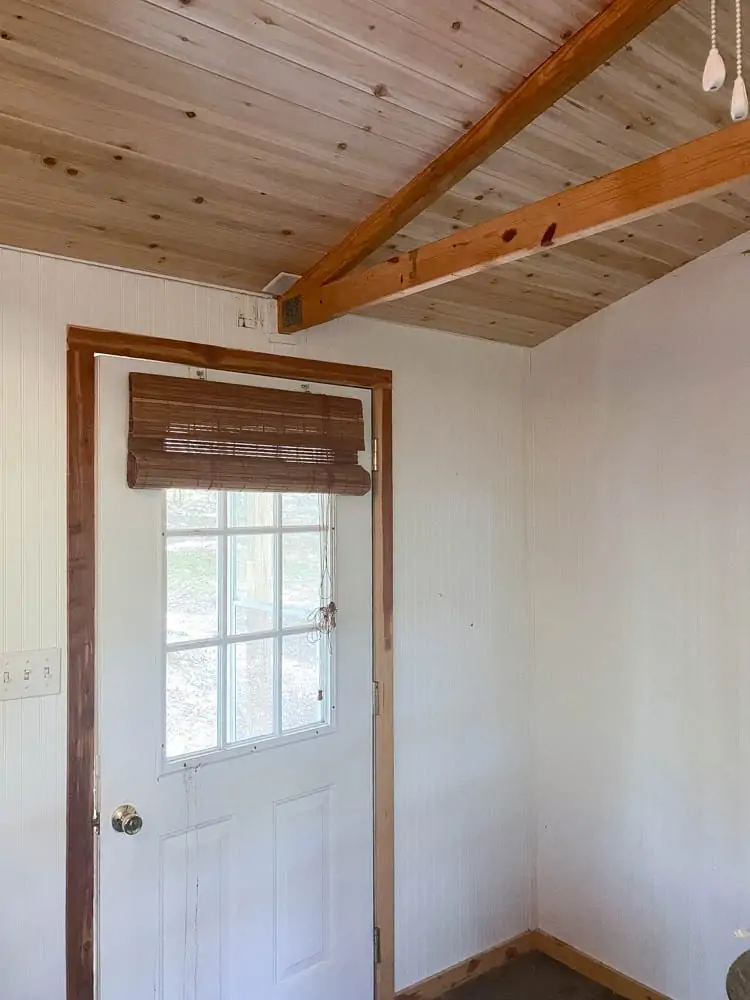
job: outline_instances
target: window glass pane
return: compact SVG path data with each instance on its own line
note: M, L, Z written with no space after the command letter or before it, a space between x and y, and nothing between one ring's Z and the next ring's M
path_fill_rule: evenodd
M309 623L312 614L321 606L321 547L325 539L325 533L318 531L282 535L283 554L282 585L283 623L285 627Z
M283 526L306 525L315 526L321 524L322 503L328 499L319 494L303 494L283 493L282 498L282 522Z
M273 694L273 638L250 642L234 643L229 646L230 675L234 680L235 738L239 742L272 735L274 727Z
M242 634L273 629L274 617L274 536L269 534L230 537L230 626L233 634Z
M321 657L326 651L326 638L313 640L310 634L284 636L282 659L282 729L286 731L310 725L321 724L324 720L324 706L321 675Z
M166 493L166 525L168 530L205 529L217 528L218 522L218 492L203 490L169 489Z
M275 494L265 492L244 491L228 493L229 509L229 527L248 528L272 526L274 519L274 504Z
M167 653L166 690L166 756L171 757L212 749L217 746L218 697L217 693L218 653L214 647L175 651Z
M218 591L217 568L218 542L216 538L196 537L187 536L167 538L167 639L169 643L201 639L215 636L218 631Z

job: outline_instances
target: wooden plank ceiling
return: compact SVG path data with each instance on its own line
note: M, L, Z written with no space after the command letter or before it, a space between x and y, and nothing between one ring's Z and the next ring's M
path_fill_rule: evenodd
M533 69L605 3L598 0L252 0L0 0L0 58L4 64L0 109L0 243L258 291L280 270L301 273ZM729 91L704 96L699 82L707 47L706 3L684 0L372 256L372 263L687 141L728 123ZM711 199L370 310L379 317L531 346L750 227L750 186ZM727 0L720 0L719 22L724 53L731 53L733 17Z

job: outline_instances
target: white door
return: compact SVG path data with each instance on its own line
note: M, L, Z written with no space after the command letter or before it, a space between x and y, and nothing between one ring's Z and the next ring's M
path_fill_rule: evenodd
M301 495L130 490L127 486L128 372L137 370L187 376L186 368L102 357L97 361L98 437L98 714L100 838L97 970L100 1000L367 1000L373 995L373 827L371 679L371 497L335 499L335 531L324 530L324 501ZM321 584L331 571L334 554L337 625L332 637L312 635L310 615L321 603ZM210 372L211 379L361 396L369 428L367 392ZM110 817L120 805L133 805L143 823L137 834L116 833Z

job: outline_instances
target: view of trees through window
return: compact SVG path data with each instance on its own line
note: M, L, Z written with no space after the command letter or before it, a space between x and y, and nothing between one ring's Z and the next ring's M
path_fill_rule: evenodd
M328 640L319 638L312 627L315 611L332 598L325 589L324 568L330 561L331 533L323 526L324 498L317 495L179 490L167 490L166 495L166 750L167 758L214 750L239 743L271 740L292 731L326 725L330 719L330 652Z

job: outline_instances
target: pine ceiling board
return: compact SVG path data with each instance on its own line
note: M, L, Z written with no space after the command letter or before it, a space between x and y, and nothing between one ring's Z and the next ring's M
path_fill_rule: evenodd
M599 91L619 106L628 108L645 119L653 113L667 125L671 120L678 127L695 127L694 136L728 120L728 105L721 93L706 95L701 88L701 78L708 40L708 10L703 10L697 23L684 0L673 7L590 77L575 88L571 95L584 103ZM719 6L725 10L729 21L729 7L726 0L719 0Z
M709 35L709 10L702 0L697 3L692 0L685 0L666 15L651 25L647 37L643 39L643 43L662 53L670 62L675 71L681 75L687 73L700 90L702 72ZM734 5L732 0L717 0L717 24L718 36L725 51L734 51ZM696 67L695 76L687 67Z
M376 154L372 137L358 130L341 128L337 134L347 136L346 150L338 150L337 144L317 136L277 146L263 139L250 118L243 127L197 111L195 118L188 118L183 110L154 93L133 93L118 87L114 81L99 81L66 66L47 73L43 62L27 58L25 53L7 53L2 108L6 113L88 138L141 151L155 158L194 166L210 176L242 178L248 186L257 173L259 190L280 174L290 176L296 184L308 184L314 196L315 188L325 184L330 198L338 184L351 188L361 206L367 203L361 194L385 195L410 162L411 156L401 157L402 147L394 149L390 165L385 155Z
M462 44L489 61L501 66L517 70L523 66L526 73L540 64L560 43L560 38L555 42L481 0L430 0L426 2L411 0L379 0L382 5L410 17L419 27L432 27L446 34L452 32L459 36ZM530 7L542 6L538 0L532 0Z
M38 0L5 0L0 21L10 37L2 41L3 49L28 45L52 62L90 77L111 80L124 90L156 95L182 112L204 117L245 135L267 135L276 145L286 143L298 152L304 152L306 144L321 146L320 136L327 137L329 155L342 138L351 146L356 140L366 145L372 156L386 162L388 150L404 169L416 169L453 139L460 125L443 124L402 108L371 92L364 92L247 45L212 29L201 29L209 35L194 58L213 62L214 71L158 50L182 43L166 27L152 36L134 19L128 30L147 44L140 44L82 21L58 14ZM103 22L112 5L80 0L90 18ZM127 0L124 8L132 13L144 6L160 11L142 0ZM161 11L172 23L176 18Z
M449 304L440 304L430 301L426 295L416 295L399 303L384 303L361 314L377 318L436 329L524 346L532 346L540 340L564 330L564 325L529 321L515 321L491 310L469 309Z
M576 301L588 301L592 307L604 303L609 304L641 288L644 283L625 272L608 271L604 268L593 265L587 268L587 273L578 275L573 287L569 273L549 266L550 261L545 262L545 266L539 267L535 261L528 261L524 270L521 265L511 270L510 267L487 272L489 285L496 281L523 288L529 288L537 292L541 289L563 296L571 295L571 287L575 289L574 297ZM509 273L501 275L501 270Z
M660 213L649 218L604 235L610 246L615 240L632 253L645 256L678 267L706 251L707 247L717 246L744 231L745 225L739 229L726 216L710 210L710 202L706 200L706 216L703 226L693 225L680 209L674 209L670 212Z
M750 180L747 180L729 190L725 191L711 199L711 206L717 211L728 214L737 221L750 221Z
M529 270L504 273L507 267L485 272L480 281L476 275L462 281L455 293L443 290L436 298L475 305L480 302L483 308L493 308L505 313L548 321L563 321L570 315L570 322L621 298L634 290L633 283L625 285L615 277L615 281L581 281L572 294L570 282L553 271L534 269L529 263Z
M546 280L546 275L540 273L535 279L520 281L513 275L503 276L504 267L486 273L480 281L477 275L451 283L451 287L440 287L431 289L423 293L423 299L441 306L449 304L466 309L489 311L523 323L529 321L570 325L600 308L604 304L595 297L585 298L555 291Z
M570 164L572 168L591 177L596 177L659 153L669 146L648 134L627 131L605 115L593 115L585 108L577 107L572 99L564 99L543 115L518 137L515 144L516 149L531 149L533 142L557 149L558 161ZM488 162L487 169L493 172L493 164Z
M392 144L350 126L338 126L334 138L346 135L345 148L319 134L299 137L271 130L272 117L265 128L266 140L252 111L248 111L245 123L199 109L186 117L183 102L174 101L153 90L123 88L115 77L101 79L79 71L75 66L40 60L36 52L15 50L12 42L6 47L3 111L86 137L136 148L163 160L150 143L169 148L175 139L183 140L180 162L191 165L204 157L207 175L225 176L224 154L229 154L246 183L259 171L259 189L280 173L296 176L295 184L315 187L318 180L327 182L330 197L336 199L336 186L356 184L356 190L383 196L423 157L401 146ZM219 147L205 156L206 144L215 144ZM303 114L307 132L315 122ZM164 143L165 129L173 132L168 143Z
M539 131L554 137L571 128L588 135L595 145L605 144L612 152L626 158L640 159L707 133L728 122L727 108L713 94L698 108L685 98L680 106L673 94L662 100L662 92L654 93L654 86L661 78L652 74L650 88L637 85L635 76L618 74L615 66L601 70L538 120ZM604 151L580 144L581 152L589 150L600 157Z
M91 186L89 169L66 167L62 161L46 167L36 158L0 145L0 200L6 207L10 204L37 207L41 211L56 212L63 205L70 216L113 238L119 233L127 234L129 239L140 233L144 244L153 249L166 246L183 248L188 255L197 258L214 256L232 266L244 266L255 254L259 259L258 271L266 277L264 283L276 274L264 262L264 254L290 261L294 266L320 254L320 246L328 242L326 231L320 227L309 231L303 240L291 229L284 235L260 220L231 214L231 205L196 205L175 207L166 197L149 197L149 192L121 186L115 190L126 191L124 195L106 195Z
M227 266L214 259L198 258L194 259L179 251L151 250L140 239L131 243L118 238L111 238L71 219L63 211L52 216L48 213L12 205L12 212L4 212L0 222L0 244L119 267L129 268L186 280L211 283L246 290L249 283L259 288L262 275L255 269L259 258L255 258L242 268ZM272 266L282 269L271 259Z
M388 103L453 129L459 129L464 119L482 113L487 99L480 94L469 95L414 72L394 60L388 60L299 18L292 17L260 0L246 10L245 20L233 19L229 25L213 25L195 16L184 16L165 4L132 0L127 5L116 3L103 4L96 0L30 0L38 4L207 71L256 87L268 87L269 93L304 106L307 90L326 88L330 94L339 93L330 113L337 115L336 104L343 104L350 89L356 92L363 104ZM379 101L374 96L375 88L385 88Z
M425 299L438 307L451 305L462 309L490 311L515 321L528 322L560 323L568 327L601 308L606 303L587 299L580 299L571 295L558 295L551 291L542 277L534 284L520 284L509 278L504 286L505 292L498 292L491 277L483 282L473 282L468 279L455 282L455 288L443 290L436 288L425 293ZM503 280L499 268L495 280L499 282Z
M56 191L20 181L15 184L5 176L0 176L0 197L4 206L4 213L12 217L13 211L36 212L54 219L64 213L80 227L80 232L97 233L109 240L151 251L151 259L172 255L182 254L195 260L209 260L226 269L245 269L265 273L264 256L269 259L300 260L306 248L297 244L287 246L217 227L200 232L176 220L161 220L157 223L141 216L137 218L132 206L123 209L111 202L109 206L78 191L69 191L64 205L54 198ZM0 232L0 243L5 241Z
M252 160L253 150L243 138L197 124L159 104L137 96L117 105L118 93L102 84L75 75L40 72L32 63L21 66L13 54L5 63L2 107L8 114L22 121L39 122L50 130L50 136L77 133L83 143L95 142L108 148L114 174L119 176L125 163L169 165L186 173L186 184L197 188L196 194L207 199L215 187L233 185L259 197L276 197L287 203L289 214L298 206L305 206L349 220L359 218L378 203L377 195L347 184L333 161L330 173L308 171L300 157L278 157L269 165ZM55 155L56 143L52 142L45 155ZM279 228L286 227L286 211L279 220ZM64 120L70 132L59 130Z
M212 180L210 198L200 193L206 190L205 179L186 170L128 153L115 163L111 148L0 114L0 170L7 175L30 179L53 186L64 199L68 190L81 189L105 203L137 207L148 219L157 212L165 219L178 219L200 231L215 226L240 226L288 245L289 239L296 239L296 227L315 238L314 245L317 252L328 244L340 227L349 224L338 215L319 212L302 198L297 206L272 195L265 195L221 181Z
M503 13L554 42L558 44L566 39L603 8L604 4L593 0L548 0L530 3L525 0L482 0L483 4Z
M622 269L610 269L595 260L587 260L584 267L578 266L577 270L566 263L565 259L555 254L554 258L535 257L473 276L471 280L477 282L477 289L482 289L483 282L500 287L503 283L536 289L544 288L560 296L572 296L574 301L582 303L590 299L592 307L598 304L596 300L603 298L608 302L616 300L640 288L644 283L642 278Z
M695 254L679 246L673 246L652 238L638 230L635 225L630 225L625 228L612 230L591 238L603 252L620 249L636 262L644 261L650 264L657 263L673 269L690 261ZM576 251L571 249L570 254L575 255Z
M606 302L614 301L642 287L643 279L627 271L610 269L594 261L586 261L585 267L570 266L569 261L557 255L544 259L539 256L477 274L466 280L479 294L486 285L504 290L506 286L532 289L537 291L544 289L561 298L567 296L578 306L583 307L587 301L593 307L599 306L597 300L604 298Z
M533 191L533 199L560 191L563 187L581 183L595 175L594 164L587 160L580 162L565 152L558 143L545 136L526 136L525 131L492 156L480 170L476 171L454 188L452 194L462 195L471 183L487 193L499 190L525 202Z
M251 11L246 0L203 0L186 5L180 0L150 0L165 9L302 63L341 76L341 66L331 66L331 52L343 51L346 65L354 63L353 72L369 90L381 83L390 90L387 99L398 99L398 86L394 84L392 65L401 73L420 76L442 88L452 88L467 96L481 100L483 110L494 101L498 89L509 89L526 69L514 63L513 70L507 70L461 45L460 33L439 31L423 25L417 32L412 18L381 5L377 0L326 0L323 4L304 0L256 0Z
M630 51L614 58L610 66L602 68L576 88L572 95L580 105L594 109L619 121L621 127L645 134L653 133L655 122L661 128L676 128L697 136L726 123L728 115L725 93L704 94L696 85L695 79L677 79L674 72L657 70L655 63L655 51L635 40Z
M640 253L637 247L630 241L618 236L608 240L605 236L600 236L578 241L558 249L546 251L536 256L533 261L552 260L554 267L571 271L571 286L575 286L576 276L590 273L593 265L606 269L601 273L625 275L638 282L638 287L664 276L672 270L675 265Z
M724 204L720 205L714 197L640 221L634 228L637 234L653 237L663 243L697 255L705 251L705 245L717 246L734 238L747 230L747 206L741 214L734 213Z

